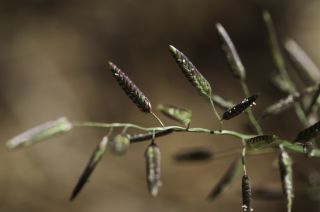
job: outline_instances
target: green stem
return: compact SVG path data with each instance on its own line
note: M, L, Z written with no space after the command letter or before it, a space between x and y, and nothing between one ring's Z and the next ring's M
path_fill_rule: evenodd
M254 127L259 135L262 135L263 133L262 129L260 125L256 119L253 113L251 108L248 108L247 111L248 116L251 123ZM243 80L241 80L240 83L246 97L249 97L251 95L249 91L248 87L245 81Z
M309 106L306 111L307 116L310 115L314 106L317 102L318 99L320 95L320 85L318 85L318 87L311 101Z
M129 123L109 123L89 122L74 122L71 124L75 127L83 127L104 128L121 128L125 127L135 129L142 131L148 132L169 130L170 129L174 131L175 132L182 132L201 133L219 135L226 135L234 137L240 139L247 139L252 137L255 135L244 134L233 131L225 130L212 130L204 128L186 128L178 126L155 127L150 127L148 128L133 124Z
M209 100L212 107L213 111L215 115L219 122L220 121L221 123L221 118L219 114L216 109L211 96L210 96Z
M289 87L290 94L292 94L297 91L296 90L295 86L289 75L287 71L285 62L284 58L280 49L280 46L278 41L273 23L270 14L266 11L264 11L263 15L269 35L270 42L270 46L272 51L272 54L275 65L278 70L281 77L288 83ZM301 104L297 102L294 105L296 113L300 121L304 126L308 126L309 122Z
M155 119L159 122L162 127L164 127L164 125L162 121L160 119L155 113L151 111L152 112L150 112Z
M245 134L233 131L227 130L212 130L204 128L186 128L178 126L155 127L150 127L148 128L133 124L129 123L110 123L88 122L80 122L76 121L72 123L73 127L82 127L105 128L125 128L125 127L147 132L153 132L162 131L171 129L175 132L181 132L200 133L216 135L220 135L224 136L225 135L233 137L241 140L242 141L253 137L257 135ZM295 144L283 139L278 139L279 143L281 143L286 150L297 153L304 153L302 145ZM312 157L320 157L320 149L313 149L309 156ZM250 153L251 155L251 150Z

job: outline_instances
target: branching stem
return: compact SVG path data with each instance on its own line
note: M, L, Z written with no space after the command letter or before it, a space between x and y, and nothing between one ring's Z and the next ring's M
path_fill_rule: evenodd
M143 127L135 124L129 123L110 123L88 122L82 122L74 121L72 123L73 127L81 127L104 128L121 128L134 129L146 132L151 132L155 131L155 132L167 130L171 130L174 132L180 132L201 133L206 134L226 136L230 136L238 139L243 142L245 140L256 136L258 135L245 134L233 131L227 130L212 130L204 128L188 128L177 126L155 127ZM301 145L290 142L284 139L278 138L278 142L282 144L285 149L291 152L300 153L304 153L303 148ZM313 149L309 156L312 157L320 157L320 149ZM252 152L249 153L254 153L258 151Z

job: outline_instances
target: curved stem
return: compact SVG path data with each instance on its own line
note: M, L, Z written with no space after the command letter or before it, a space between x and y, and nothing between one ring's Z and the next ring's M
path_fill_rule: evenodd
M139 130L147 132L157 131L172 130L175 132L184 132L201 133L219 135L226 135L234 137L240 139L247 139L254 136L255 135L244 134L233 131L225 130L212 130L204 128L186 128L178 126L155 127L150 127L148 128L133 124L129 123L110 123L88 122L81 122L75 121L71 124L75 127L85 127L106 128L121 128L125 127Z
M151 111L150 113L154 116L152 117L155 117L158 122L159 122L162 127L164 127L164 125L162 121L160 119L155 113Z
M248 116L251 123L255 128L258 134L262 135L263 133L262 129L260 125L256 119L250 107L249 109L248 107L247 112ZM250 96L251 95L249 91L248 87L245 81L243 80L241 80L240 83L246 97L246 98Z
M105 128L128 128L136 129L141 131L148 132L170 130L174 132L181 132L200 133L216 135L220 135L224 136L225 135L233 137L241 140L242 141L253 137L257 135L245 134L233 131L227 130L212 130L204 128L186 128L178 126L155 127L150 127L148 128L137 125L130 123L110 123L88 122L82 122L74 121L72 123L73 127L82 127ZM304 153L302 145L292 143L286 140L282 139L278 139L279 143L281 143L286 150L297 153ZM320 157L320 149L313 149L309 156L312 157ZM251 155L251 150L250 153Z
M219 121L221 122L221 118L215 107L215 106L213 102L212 97L210 97L209 100L214 113L214 114L218 120Z

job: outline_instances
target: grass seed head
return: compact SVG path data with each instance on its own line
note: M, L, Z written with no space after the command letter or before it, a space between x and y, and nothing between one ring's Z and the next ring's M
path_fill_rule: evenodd
M173 55L175 60L185 76L197 90L200 95L204 96L209 99L211 98L212 89L209 83L204 77L192 63L184 54L173 46L170 45L169 48Z
M98 144L95 149L90 158L87 165L84 170L77 183L73 191L72 192L70 199L70 201L74 200L80 192L88 180L95 168L102 158L106 150L108 142L108 138L106 135Z
M232 73L234 77L240 80L245 80L245 69L242 63L235 47L230 37L224 27L219 23L217 23L216 26L218 37L220 41L221 45L221 47L226 57L228 63L231 69Z
M133 102L142 112L150 113L151 111L151 104L147 97L143 94L143 93L131 80L124 72L111 62L109 62L109 67L121 88L123 89L126 94Z
M7 140L6 146L10 149L14 149L19 147L23 147L31 145L48 139L60 134L62 134L71 130L72 128L72 124L66 117L62 117L55 120L46 122L33 128L26 131L14 137L8 141Z
M246 110L249 107L256 104L255 103L255 102L258 97L257 93L256 95L254 95L244 99L242 102L234 106L228 110L223 114L222 120L228 120L240 114Z
M161 179L161 155L159 147L154 143L151 143L147 148L145 152L146 166L146 172L147 184L149 192L153 197L157 196L159 189L159 188L162 184Z
M248 176L247 175L243 175L242 182L242 196L243 202L242 206L243 212L250 212L254 210L251 207L252 192L251 191L250 180Z

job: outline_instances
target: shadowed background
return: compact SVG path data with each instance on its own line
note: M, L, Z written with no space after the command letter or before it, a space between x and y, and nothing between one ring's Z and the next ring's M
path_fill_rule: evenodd
M269 50L266 30L262 22L261 13L263 9L268 9L273 17L281 41L289 36L297 40L319 65L319 5L318 1L268 1L256 0L238 1L234 0L196 1L187 0L163 1L130 0L122 1L29 0L25 1L12 0L0 2L0 105L1 123L0 136L3 142L24 130L43 122L65 115L72 120L84 120L104 122L131 122L147 126L159 125L151 116L143 114L134 106L119 87L105 64L109 59L122 68L150 99L154 107L160 103L170 103L188 108L193 111L192 126L215 128L219 126L206 102L201 98L184 78L168 50L168 45L172 44L186 54L201 71L211 84L215 93L236 102L241 101L243 97L238 81L232 78L219 46L214 27L215 22L222 22L232 38L247 69L248 83L252 92L261 94L253 113L260 115L265 106L283 96L266 80L275 69ZM241 211L241 200L240 177L227 193L214 202L204 200L236 155L207 163L188 165L175 163L172 156L179 150L192 147L205 147L218 151L241 146L238 141L227 137L215 137L203 135L177 134L157 139L162 153L162 176L164 185L157 198L151 198L146 190L144 154L147 143L140 143L131 146L128 153L123 157L106 154L80 195L72 204L68 200L70 193L96 144L107 131L102 129L75 129L71 133L28 148L10 152L3 145L0 149L0 210L13 212L62 211L191 211ZM280 188L279 174L273 164L276 154L249 157L247 164L253 187ZM291 140L302 127L291 110L282 115L261 122L266 134L277 134ZM254 200L253 206L256 211L285 211L285 200L267 201ZM226 128L250 133L247 117L243 115L225 123ZM316 203L297 192L294 207L317 212ZM306 164L304 157L299 157L297 165ZM174 123L161 117L166 124Z

